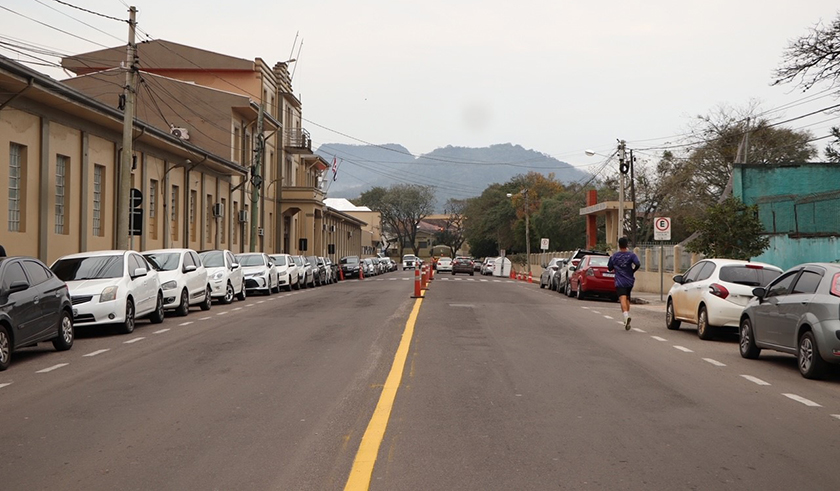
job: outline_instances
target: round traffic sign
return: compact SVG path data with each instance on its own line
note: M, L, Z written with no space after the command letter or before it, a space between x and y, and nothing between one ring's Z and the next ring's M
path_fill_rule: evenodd
M657 231L663 232L668 231L671 227L671 221L669 217L657 217L655 220L655 227Z

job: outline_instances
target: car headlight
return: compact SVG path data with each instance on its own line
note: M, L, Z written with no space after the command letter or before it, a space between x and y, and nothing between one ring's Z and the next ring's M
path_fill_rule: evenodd
M212 280L217 281L222 280L224 276L224 272L222 271L218 271L212 275Z
M109 286L102 290L100 294L100 302L106 302L115 300L118 289L118 286Z
M166 282L161 285L162 290L168 290L177 288L177 283L175 280L171 280Z

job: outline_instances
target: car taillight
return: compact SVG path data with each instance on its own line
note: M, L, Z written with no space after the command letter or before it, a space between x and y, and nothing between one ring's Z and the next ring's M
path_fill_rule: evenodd
M710 293L722 299L726 299L729 295L729 291L725 287L721 285L716 283L712 283L709 287Z
M745 267L749 269L764 269L762 265L747 264Z
M592 269L587 269L586 274L586 276L595 276L595 271Z
M840 297L840 273L836 273L833 277L831 285L830 292L832 295Z

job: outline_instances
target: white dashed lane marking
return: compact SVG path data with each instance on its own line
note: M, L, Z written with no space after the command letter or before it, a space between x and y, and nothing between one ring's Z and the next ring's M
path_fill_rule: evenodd
M607 319L613 320L612 319L614 318L608 315L604 315L603 317Z
M703 360L715 366L721 367L725 367L726 366L725 364L713 359L709 358L703 358Z
M592 313L597 314L601 314L601 312L600 311L592 310L591 311Z
M69 363L60 363L62 364L57 364L53 366L34 372L36 373L46 373L69 365Z
M487 282L490 280L485 279L481 279L479 281L483 282Z
M203 317L198 320L208 320L212 318L211 316L205 316L207 317Z
M0 383L0 389L8 386L12 384L10 383Z
M187 322L180 323L179 326L185 326L189 325L193 323L192 321L185 321Z
M756 377L742 374L741 377L758 385L765 386L767 386L772 385L771 384Z
M836 419L840 420L840 414L833 414L830 416ZM0 385L1 388L3 386L1 385ZM7 383L6 385L8 385Z
M782 395L810 407L822 407L821 405L815 402L797 395L789 393L783 393Z
M645 333L647 332L643 330L638 328L631 328L632 330L638 332ZM623 325L623 322L620 322L618 323Z
M226 311L222 311L224 312L220 312L215 315L219 316L228 314L228 312Z
M233 311L237 311L242 310L242 307L237 307L232 309Z
M682 346L675 345L674 348L681 351L688 353L693 353L693 350L690 349Z
M110 351L110 349L100 349L86 354L82 356L85 357L91 357L96 356L103 353Z
M666 341L667 340L663 338L658 336L651 336L652 339L662 342Z
M264 300L260 300L262 301L258 301L255 303L260 304L261 304L265 302Z
M164 333L170 331L170 328L165 328L157 331L154 331L153 334L159 334Z
M138 337L130 340L125 341L123 344L131 344L142 340L146 338L144 337Z

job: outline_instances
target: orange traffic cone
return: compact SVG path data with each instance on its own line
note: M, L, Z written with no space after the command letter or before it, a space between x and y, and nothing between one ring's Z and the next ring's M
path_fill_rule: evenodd
M532 274L530 271L528 274L528 281L529 283L533 283L533 279Z

